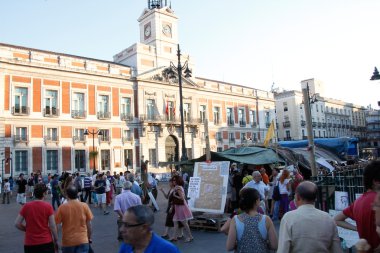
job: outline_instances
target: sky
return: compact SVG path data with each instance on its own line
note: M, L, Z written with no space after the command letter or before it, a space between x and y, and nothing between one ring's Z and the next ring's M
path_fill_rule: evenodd
M369 81L375 66L380 67L380 0L238 0L234 1L220 0L171 0L171 7L179 18L179 41L183 52L189 54L195 62L195 76L238 84L269 91L274 82L274 87L289 90L301 90L301 80L313 78L323 81L325 87L325 96L364 106L371 104L373 108L379 109L376 101L380 101L380 81ZM146 0L0 0L0 42L39 49L111 61L115 54L139 41L139 27L137 19L148 5Z

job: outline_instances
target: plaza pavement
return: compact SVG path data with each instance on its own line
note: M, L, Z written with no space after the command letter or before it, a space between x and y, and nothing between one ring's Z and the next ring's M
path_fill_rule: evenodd
M111 212L108 216L104 216L101 210L91 207L91 209L94 215L93 226L93 248L95 253L117 253L120 245L116 239L117 235L116 215L112 211L111 207L108 207ZM14 225L14 221L20 209L20 205L15 203L15 194L14 194L10 204L0 204L0 252L15 253L23 253L23 243L24 233L16 229ZM198 230L192 230L194 241L190 243L184 243L183 240L176 243L181 252L186 253L194 252L201 253L217 253L226 252L225 248L226 236L222 233ZM155 213L155 222L153 229L159 236L163 232L166 214L165 213L167 203L162 193L159 191L157 202L161 210ZM168 187L167 183L160 183L159 187L163 187L166 192Z

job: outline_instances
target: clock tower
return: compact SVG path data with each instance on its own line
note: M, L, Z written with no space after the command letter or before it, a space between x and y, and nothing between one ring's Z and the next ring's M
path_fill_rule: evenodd
M134 68L134 74L137 75L157 68L170 66L170 62L177 62L177 46L179 42L178 35L178 18L174 13L174 12L169 5L168 7L167 0L148 0L148 7L144 9L144 10L138 19L140 31L140 42L133 45L114 56L114 61L118 63L124 64ZM182 58L188 60L189 59L188 55L182 54ZM192 67L193 63L188 63Z

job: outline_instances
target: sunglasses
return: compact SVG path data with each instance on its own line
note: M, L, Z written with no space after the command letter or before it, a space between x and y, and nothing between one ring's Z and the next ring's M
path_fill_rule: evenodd
M137 227L146 224L144 223L130 224L126 222L121 222L122 226L126 227L127 228Z

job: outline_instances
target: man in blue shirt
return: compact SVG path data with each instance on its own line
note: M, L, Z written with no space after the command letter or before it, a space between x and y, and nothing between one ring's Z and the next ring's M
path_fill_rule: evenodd
M152 231L151 227L154 222L154 216L153 212L150 207L143 205L131 206L133 207L128 208L123 217L122 224L120 231L123 237L124 241L119 249L119 253L131 253L135 252L154 253L181 253L176 246L158 236Z
M49 183L51 184L52 202L53 209L55 210L55 203L57 203L57 207L61 206L60 205L59 194L59 187L58 176L56 173L54 176L53 174L52 181Z

